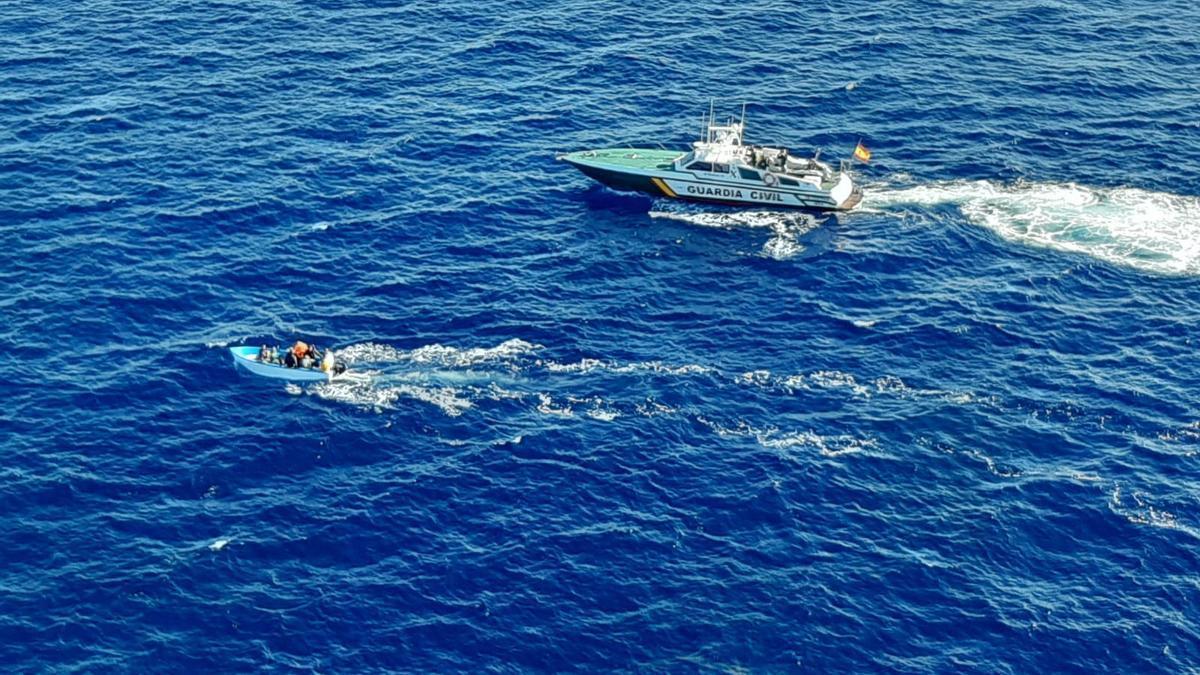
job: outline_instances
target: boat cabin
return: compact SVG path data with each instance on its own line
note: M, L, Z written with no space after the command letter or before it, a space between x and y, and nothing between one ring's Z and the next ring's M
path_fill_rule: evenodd
M703 139L693 142L691 151L676 159L672 165L675 170L721 175L727 174L736 179L772 185L799 186L799 181L822 187L837 180L830 167L814 157L810 159L797 159L790 156L787 149L743 144L744 123L731 120L723 125L707 124Z

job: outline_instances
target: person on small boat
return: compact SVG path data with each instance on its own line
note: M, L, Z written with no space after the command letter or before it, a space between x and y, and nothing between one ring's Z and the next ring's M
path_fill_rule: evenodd
M297 341L284 357L284 366L291 368L311 368L320 361L320 356L314 346L309 345L302 341Z
M266 345L262 345L258 354L258 360L265 363L274 364L277 362L277 355L275 347L271 347Z
M347 370L347 366L336 359L332 350L322 351L314 345L310 345L302 341L297 341L286 353L282 361L282 365L289 368L319 369L324 372L339 376Z

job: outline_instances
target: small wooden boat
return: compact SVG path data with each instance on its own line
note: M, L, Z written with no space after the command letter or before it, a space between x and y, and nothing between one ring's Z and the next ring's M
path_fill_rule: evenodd
M292 368L279 364L260 361L258 357L260 348L252 346L229 347L234 363L257 375L296 382L307 382L332 381L340 379L356 379L359 375L346 372L340 374L326 373L317 367L311 368Z

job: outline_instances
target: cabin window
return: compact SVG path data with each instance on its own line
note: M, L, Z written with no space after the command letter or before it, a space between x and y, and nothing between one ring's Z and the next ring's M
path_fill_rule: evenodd
M713 165L708 162L698 161L692 163L688 168L689 170L694 171L702 171L709 172L714 171Z
M722 173L729 173L729 166L725 164L713 164L712 171Z
M760 180L760 175L757 171L743 167L739 167L739 171L741 178L748 180Z
M780 177L779 181L781 185L789 186L798 187L799 183L796 180L784 177Z

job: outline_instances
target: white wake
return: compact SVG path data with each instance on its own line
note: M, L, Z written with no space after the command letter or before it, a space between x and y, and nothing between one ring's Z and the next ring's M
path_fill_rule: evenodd
M902 188L879 187L867 191L863 206L867 209L891 210L907 205L933 206L944 204L955 204L972 223L984 226L1010 241L1089 255L1105 261L1161 274L1200 274L1200 197L1177 195L1134 188L1092 188L1072 183L1001 183L989 181L952 181Z
M805 248L798 239L820 225L818 219L808 213L761 210L708 210L704 207L688 204L669 202L649 212L650 217L680 221L704 227L728 229L745 228L771 229L772 237L763 245L762 255L777 260L786 260L804 252Z

